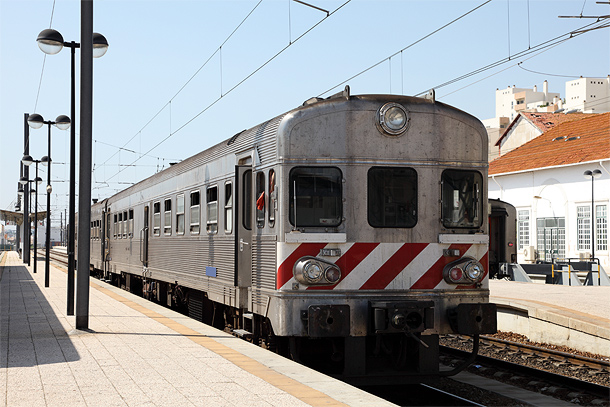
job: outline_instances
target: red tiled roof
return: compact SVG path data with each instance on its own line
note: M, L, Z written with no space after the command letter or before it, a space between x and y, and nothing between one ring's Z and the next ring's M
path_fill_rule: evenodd
M579 120L568 121L557 125L536 138L509 152L491 162L489 168L490 175L578 163L610 158L610 113L602 114L586 114Z
M562 123L581 119L589 116L591 114L579 113L572 113L568 114L560 113L555 113L521 112L510 124L495 144L497 146L501 145L503 139L507 136L510 129L515 126L518 121L520 116L527 120L540 129L543 133Z

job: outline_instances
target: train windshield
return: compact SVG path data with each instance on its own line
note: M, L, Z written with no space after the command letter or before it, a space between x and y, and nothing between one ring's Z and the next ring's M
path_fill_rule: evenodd
M445 170L442 175L442 219L444 227L449 228L476 228L481 226L482 220L482 177L480 173L476 171L452 170Z
M417 222L417 172L411 168L392 168L374 167L369 170L367 178L368 186L368 222L373 227L386 227L407 228L414 227Z
M290 202L289 221L295 227L332 227L337 226L341 223L342 215L342 173L337 167L294 167L290 173L290 183L289 188Z

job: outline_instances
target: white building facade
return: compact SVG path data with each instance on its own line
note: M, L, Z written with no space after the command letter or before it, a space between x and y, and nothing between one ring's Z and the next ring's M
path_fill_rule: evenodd
M488 177L489 198L501 199L514 205L517 210L517 227L518 263L526 263L538 260L550 261L554 258L588 258L594 253L606 270L610 270L610 259L608 247L608 214L610 207L610 159L599 161L556 167L549 167L512 173L498 174ZM590 177L586 180L583 175L585 171L599 169L603 174L592 182ZM591 212L594 213L595 237L594 245L592 245L592 233ZM594 202L592 212L592 183L594 187Z
M566 82L566 95L564 109L569 111L576 110L586 113L599 113L610 112L610 75L606 78L580 78L576 80Z

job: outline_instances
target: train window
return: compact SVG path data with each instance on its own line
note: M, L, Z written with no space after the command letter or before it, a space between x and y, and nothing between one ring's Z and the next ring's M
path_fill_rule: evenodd
M243 227L248 230L251 230L252 216L252 170L244 171L243 178L242 196L243 198L243 214L242 219Z
M442 192L442 220L444 227L451 228L473 228L480 227L482 223L482 206L483 182L481 174L476 171L454 170L445 170L442 174L441 184Z
M117 214L114 214L113 231L113 238L116 239L117 237L117 228L118 226L117 219L118 221Z
M129 210L128 221L128 235L130 238L133 237L133 225L134 213L133 209L131 209Z
M176 235L183 235L185 230L185 224L184 201L184 194L178 194L176 200L177 204L176 205Z
M190 234L199 234L200 230L200 191L195 191L190 193Z
M225 233L229 234L232 233L233 209L232 182L225 182L225 196L224 217Z
M342 219L342 173L337 167L295 167L290 171L289 182L290 209L289 216L290 223L295 227L329 227L338 226Z
M385 228L413 228L417 222L417 172L411 168L373 167L368 172L367 180L368 188L367 206L368 222L372 227Z
M123 212L123 238L127 238L128 231L127 230L128 226L127 211Z
M94 237L94 229L93 222L90 222L90 239L92 240Z
M207 224L206 229L209 234L217 233L218 229L218 187L214 186L207 188L206 193L206 212Z
M265 176L263 172L257 172L256 175L256 223L258 228L264 228L265 218Z
M153 205L153 235L156 236L160 236L160 217L161 215L160 202L155 202Z
M171 235L171 217L172 219L171 208L171 199L166 199L164 202L164 226L163 230L165 235Z
M269 219L269 226L272 227L274 226L275 218L276 204L277 200L277 196L275 188L275 172L272 168L269 172Z
M124 214L120 213L118 215L118 238L121 239L122 237L123 219L123 215Z

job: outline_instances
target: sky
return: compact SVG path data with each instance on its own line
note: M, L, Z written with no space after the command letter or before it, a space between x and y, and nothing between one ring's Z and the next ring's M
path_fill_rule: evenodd
M542 89L543 80L549 81L549 91L565 95L565 82L580 77L606 77L610 72L610 28L591 31L542 50L537 46L597 21L585 18L561 18L557 16L597 16L610 14L610 6L597 4L592 0L395 1L371 0L307 0L322 11L288 0L215 1L193 0L95 0L94 5L94 30L108 38L108 53L94 62L92 198L103 199L169 166L301 104L312 96L326 97L338 92L348 83L352 94L394 94L417 95L435 87L437 100L454 106L483 120L495 117L495 90L511 86ZM80 2L75 0L0 0L0 208L14 210L20 161L23 154L24 114L39 113L48 121L62 114L70 115L70 50L65 48L58 54L45 57L35 42L39 32L50 27L60 32L66 41L80 42ZM68 206L69 132L52 127L52 225L58 225L60 216ZM47 125L40 129L30 129L30 155L37 160L47 154ZM45 181L39 191L39 209L46 210L46 171L41 166L38 173ZM79 100L79 50L77 50L76 135L80 135ZM511 60L446 86L438 86L503 60ZM527 50L538 51L521 56Z

